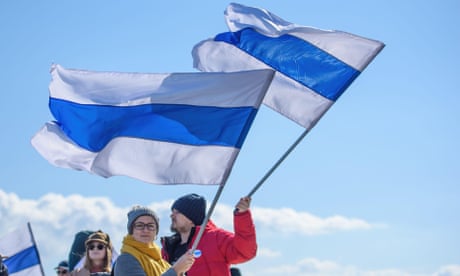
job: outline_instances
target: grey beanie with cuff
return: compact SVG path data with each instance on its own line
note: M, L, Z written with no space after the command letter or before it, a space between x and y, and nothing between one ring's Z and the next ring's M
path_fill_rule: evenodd
M156 213L151 209L147 207L136 205L137 206L133 206L131 210L129 211L127 215L128 219L127 226L128 233L131 234L133 233L133 224L136 219L141 216L150 216L154 219L156 226L156 234L158 234L159 226L159 219Z

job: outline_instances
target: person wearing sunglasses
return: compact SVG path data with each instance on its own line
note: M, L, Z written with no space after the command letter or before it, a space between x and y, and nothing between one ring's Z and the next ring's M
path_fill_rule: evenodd
M155 212L147 207L139 206L135 206L127 213L128 219L127 227L128 233L123 239L122 244L121 253L116 260L113 271L115 276L178 276L182 275L193 265L194 259L193 255L189 251L172 266L161 257L160 247L153 242L157 238L159 226L159 219Z
M71 272L71 276L106 276L111 275L112 246L109 235L100 230L98 230L92 234L86 239L85 244L86 248L83 267L77 269Z
M68 276L69 274L69 266L67 261L65 260L60 262L59 262L58 266L55 267L56 274L60 276L61 275Z

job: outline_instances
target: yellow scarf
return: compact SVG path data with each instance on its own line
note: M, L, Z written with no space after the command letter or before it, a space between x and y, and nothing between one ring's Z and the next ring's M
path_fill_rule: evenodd
M147 276L159 276L170 268L169 263L162 259L161 254L160 248L153 242L148 244L136 241L131 235L126 235L123 240L121 251L123 253L128 253L135 257L139 262L143 268Z

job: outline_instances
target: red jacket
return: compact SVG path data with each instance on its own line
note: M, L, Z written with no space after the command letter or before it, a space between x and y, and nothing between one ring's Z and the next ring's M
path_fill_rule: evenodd
M218 227L210 220L208 222L201 238L198 244L197 249L201 250L201 257L197 258L189 271L187 272L187 276L230 276L230 264L236 264L245 262L255 257L257 252L257 247L255 229L250 211L234 214L234 228L235 234ZM165 260L169 261L169 257L167 252L172 252L168 245L164 237L162 240L162 253ZM191 248L197 235L201 226L197 226L193 237L189 243L187 248Z

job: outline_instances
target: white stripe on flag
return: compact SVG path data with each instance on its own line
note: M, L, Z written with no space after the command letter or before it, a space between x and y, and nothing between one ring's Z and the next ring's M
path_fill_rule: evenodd
M40 154L52 164L61 167L87 171L105 177L116 175L125 175L147 182L157 184L221 184L230 171L242 145L273 76L273 70L258 70L230 73L197 73L151 74L85 71L65 69L58 65L54 65L51 72L53 77L50 86L50 109L57 121L47 123L32 139L32 144Z
M4 262L8 268L9 274L11 276L20 276L24 275L35 276L43 275L40 265L40 261L38 251L28 224L26 226L20 227L4 236L0 238L0 253L9 257Z
M213 38L198 43L193 49L194 67L204 72L226 72L270 68L276 71L275 76L264 100L264 104L308 129L312 127L381 50L385 46L381 42L340 31L327 31L298 25L288 22L265 10L232 3L229 5L225 13L227 24L231 32L220 34Z

